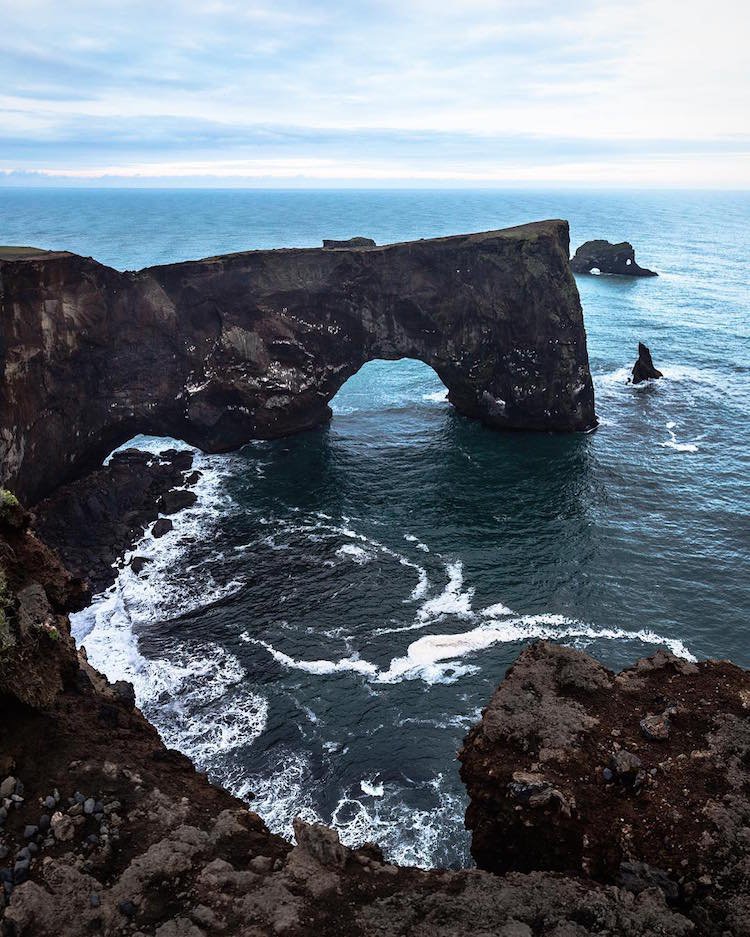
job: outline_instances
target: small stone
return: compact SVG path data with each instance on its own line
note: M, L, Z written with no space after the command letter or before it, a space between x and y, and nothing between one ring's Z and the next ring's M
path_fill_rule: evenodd
M611 782L614 778L613 771L609 768L605 767L602 772L603 779L607 782Z
M31 853L27 845L19 850L16 856L16 859L27 860L31 860Z
M86 842L90 845L94 846L99 844L99 835L93 833L86 837Z
M30 861L27 859L17 860L14 866L13 873L13 880L14 884L21 884L28 878L30 865Z
M39 826L29 824L25 826L23 835L25 839L31 839L35 837L39 832Z
M87 815L93 815L95 808L95 802L94 798L89 798L84 801L83 807L83 812Z
M16 809L20 808L24 801L24 796L14 793L11 797L11 801Z
M130 918L134 917L137 911L136 905L130 900L123 900L118 903L118 910L126 917Z
M73 798L74 803L83 805L86 799L80 791L75 791Z
M99 895L93 892L90 896L90 906L93 908L97 908L101 906L101 901Z
M639 724L641 732L645 738L651 741L665 741L669 738L670 730L670 726L669 719L662 715L648 715L640 720Z
M57 811L51 818L51 826L52 832L56 840L61 842L71 840L74 835L74 828L73 819L69 816L64 815Z
M83 812L83 808L82 804L76 803L69 808L68 812L69 816L74 817L80 816Z
M49 814L42 814L39 819L39 831L42 833L46 833L50 826L51 819Z
M32 856L37 855L39 851L39 847L36 842L30 842L24 849Z
M25 787L21 780L16 780L15 788L14 793L19 796L23 797L25 793Z
M641 767L642 763L639 757L624 749L620 749L611 756L609 765L614 774L620 782L627 786L634 786L642 776Z
M16 778L12 776L7 776L0 784L0 797L5 798L10 798L15 791L16 782Z
M50 795L45 798L43 803L44 807L48 810L54 810L56 803L56 799Z

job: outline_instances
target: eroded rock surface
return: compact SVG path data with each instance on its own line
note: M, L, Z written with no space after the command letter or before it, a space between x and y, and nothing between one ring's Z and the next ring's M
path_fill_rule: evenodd
M493 232L366 248L255 251L122 273L76 254L0 248L0 469L2 482L30 503L100 465L107 453L140 432L176 437L209 451L227 451L255 438L272 438L312 427L330 418L328 403L343 383L369 359L413 357L432 366L448 389L450 402L462 413L497 428L571 431L591 429L596 424L582 313L568 258L568 225L562 221L549 221Z
M591 240L580 246L571 260L571 268L574 273L585 274L595 273L639 277L653 277L658 275L656 272L639 266L636 262L634 248L629 242L624 242L613 244L605 240Z
M615 676L585 654L543 641L523 651L495 693L479 725L470 732L460 754L462 775L471 800L465 820L472 833L472 853L479 867L502 874L511 871L565 871L617 886L640 895L659 890L671 906L694 921L698 934L750 935L750 674L727 662L711 661L693 664L662 651Z

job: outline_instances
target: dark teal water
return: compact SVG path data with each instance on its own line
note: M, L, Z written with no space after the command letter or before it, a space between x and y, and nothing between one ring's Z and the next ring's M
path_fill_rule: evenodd
M436 374L420 362L371 362L346 384L334 402L335 417L329 427L280 442L255 444L232 456L201 456L200 504L181 517L173 534L138 547L155 560L140 580L124 569L115 588L76 620L76 630L95 662L111 675L134 679L140 701L165 736L239 793L256 792L256 805L274 828L288 831L295 812L336 824L346 840L377 839L396 859L423 864L466 863L463 792L454 757L466 730L525 641L547 635L590 650L612 667L623 666L662 643L685 655L729 657L750 667L748 553L750 546L750 288L750 194L694 192L436 192L60 191L0 190L0 242L71 249L123 268L256 247L318 244L323 237L373 236L379 242L493 228L551 216L570 219L573 246L591 237L633 241L640 262L661 272L657 280L580 277L601 428L590 436L506 435L490 432L452 412ZM637 389L625 383L640 339L649 345L666 379Z

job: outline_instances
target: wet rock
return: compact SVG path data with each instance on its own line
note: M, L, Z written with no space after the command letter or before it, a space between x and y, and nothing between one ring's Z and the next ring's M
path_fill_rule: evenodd
M571 268L574 273L583 274L595 273L636 277L651 277L658 276L655 272L641 267L636 263L634 250L631 244L627 242L613 244L605 240L593 240L584 243L579 247L571 261Z
M171 531L173 528L173 522L167 518L159 518L154 524L151 530L152 536L155 538L160 538Z
M171 491L164 493L159 500L159 507L162 513L170 515L177 513L182 510L195 504L197 500L197 496L193 491L182 489L176 489Z
M663 373L654 367L650 351L644 344L639 343L638 348L638 358L635 363L632 372L632 384L638 384L648 380L658 379L663 377Z
M129 562L130 567L136 575L139 575L148 564L152 562L152 559L144 556L136 555L131 558Z

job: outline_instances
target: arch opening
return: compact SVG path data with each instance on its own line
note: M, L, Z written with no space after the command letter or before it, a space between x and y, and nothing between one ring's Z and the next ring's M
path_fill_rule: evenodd
M375 358L365 363L343 383L329 403L334 419L360 413L374 414L386 411L428 411L437 408L444 409L448 407L448 389L432 367L419 359L405 357L397 359Z

